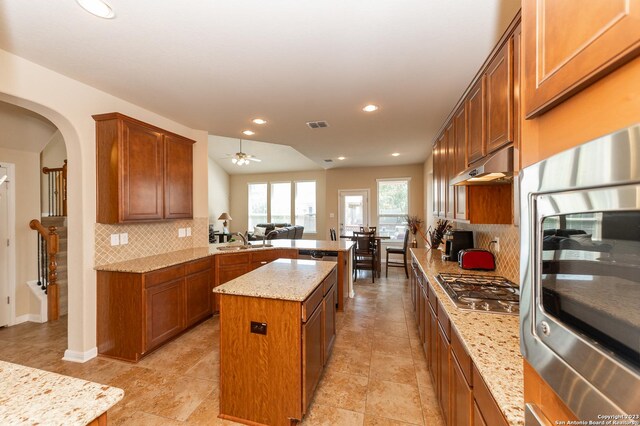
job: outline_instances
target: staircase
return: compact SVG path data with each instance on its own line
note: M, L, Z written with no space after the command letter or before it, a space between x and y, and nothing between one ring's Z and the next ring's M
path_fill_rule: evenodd
M68 312L68 297L67 252L67 233L67 217L63 216L59 216L45 217L47 216L41 218L42 225L48 228L50 226L56 226L57 228L59 250L56 257L57 265L57 281L59 288L59 316L66 315Z

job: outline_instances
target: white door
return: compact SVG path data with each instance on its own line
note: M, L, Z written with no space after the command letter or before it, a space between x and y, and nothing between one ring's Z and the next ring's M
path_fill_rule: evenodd
M369 226L369 190L339 190L339 236L352 235L354 231L360 231L360 226Z
M9 211L8 196L8 170L0 165L0 327L8 325L10 316L9 307L9 280L8 271L9 267L7 242L9 241L9 230L8 215Z

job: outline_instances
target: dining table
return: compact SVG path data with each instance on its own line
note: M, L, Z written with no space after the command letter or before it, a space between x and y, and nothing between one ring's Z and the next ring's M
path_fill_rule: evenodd
M381 248L382 240L388 240L391 238L390 236L378 235L377 234L373 236L375 241L376 251L375 266L376 264L376 274L378 278L381 277L381 251L380 253ZM340 239L352 239L355 237L352 235L340 235Z

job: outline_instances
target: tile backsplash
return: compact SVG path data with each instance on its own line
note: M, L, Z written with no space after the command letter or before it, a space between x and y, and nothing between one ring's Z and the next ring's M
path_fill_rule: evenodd
M474 231L475 247L477 248L488 249L490 241L495 237L499 237L500 250L496 255L496 275L501 275L516 283L520 281L519 275L520 259L520 228L512 225L500 225L490 224L476 225L462 223L453 224L458 229Z
M191 220L180 220L165 222L133 224L95 224L95 265L102 265L184 249L196 247L204 247L208 245L208 218L195 218ZM111 246L111 234L121 234L128 233L128 243L124 245ZM191 228L191 236L179 238L179 228Z

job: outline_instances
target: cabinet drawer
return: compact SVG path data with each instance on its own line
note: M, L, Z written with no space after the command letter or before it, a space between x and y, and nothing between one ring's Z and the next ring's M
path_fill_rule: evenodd
M447 340L451 341L451 328L450 321L442 304L440 300L438 300L437 307L437 314L438 320L446 336Z
M312 293L303 303L302 308L302 321L306 322L320 304L322 301L324 295L323 290L323 286L319 285Z
M209 269L211 265L209 257L207 257L202 259L196 260L185 264L185 275L189 275Z
M178 265L166 268L156 271L145 274L145 288L147 288L166 282L183 277L185 276L185 271L184 264Z
M218 265L222 266L244 264L249 264L251 261L251 253L236 253L232 254L228 254L218 255L219 261Z
M323 289L323 294L327 294L329 290L331 290L332 286L337 283L337 268L334 268L329 274L323 281L322 285Z
M437 313L437 302L438 300L436 295L434 291L431 287L431 285L427 285L428 295L429 304L433 310Z
M473 393L475 402L486 424L500 426L508 426L507 422L477 369L473 364Z
M268 262L272 261L281 257L281 250L277 249L267 250L253 252L251 253L252 257L252 262L260 262L264 261Z

